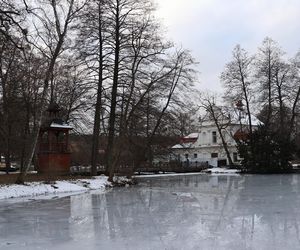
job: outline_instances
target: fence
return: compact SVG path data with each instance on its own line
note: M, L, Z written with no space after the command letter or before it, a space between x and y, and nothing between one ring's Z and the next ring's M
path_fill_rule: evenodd
M139 167L134 167L130 165L122 165L115 169L115 172L120 175L124 175L129 176L133 175L134 173L138 173L138 174L147 172L151 173L168 172L175 172L179 173L192 172L199 172L209 167L208 162L179 162L161 162L154 164L150 165L146 163ZM70 168L72 174L88 174L91 170L91 166L74 166ZM100 175L105 172L105 166L97 166L97 171Z

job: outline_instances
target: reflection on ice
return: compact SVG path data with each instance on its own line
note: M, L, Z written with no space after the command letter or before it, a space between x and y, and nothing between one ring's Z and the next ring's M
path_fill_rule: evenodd
M150 249L299 249L300 241L300 214L299 210L300 200L300 175L217 176L201 175L189 175L154 178L140 178L137 186L126 188L116 188L105 193L97 193L83 194L51 200L45 200L14 204L2 202L0 206L0 249Z

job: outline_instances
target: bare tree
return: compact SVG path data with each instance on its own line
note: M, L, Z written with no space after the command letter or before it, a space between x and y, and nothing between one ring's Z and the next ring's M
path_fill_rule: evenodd
M107 170L109 173L110 180L112 180L114 172L113 155L115 151L115 144L114 140L116 129L116 116L118 93L118 89L121 83L120 77L120 73L123 67L124 63L124 51L126 54L126 49L130 36L128 33L128 29L132 23L131 21L139 17L139 15L143 10L147 1L140 0L136 1L128 0L116 0L109 2L109 7L112 13L111 18L113 22L112 36L114 37L113 44L113 71L111 92L110 103L109 120L108 129L108 142L106 150L107 156Z
M251 139L253 131L252 124L252 118L251 102L253 98L253 66L252 68L253 57L249 56L247 52L238 45L234 49L232 54L233 56L232 61L225 65L225 69L221 75L221 79L224 84L225 90L225 99L230 102L230 105L234 104L235 106L238 102L242 101L246 104L246 108L248 119L250 138Z
M0 33L5 39L10 41L13 45L19 49L23 49L22 41L20 39L21 37L26 36L28 31L27 30L24 26L24 10L26 7L26 2L24 2L23 7L15 3L15 1L5 0L7 1L1 1L0 4Z
M111 67L109 67L110 58L113 48L111 48L112 37L110 33L108 32L112 22L109 18L111 10L109 7L108 1L104 0L98 1L90 1L85 7L79 19L79 34L77 44L77 48L79 52L80 56L83 60L88 70L90 81L95 85L96 99L94 116L93 131L93 138L91 160L91 175L97 175L97 166L99 154L98 152L99 148L99 138L101 123L101 115L103 112L103 94L105 85L105 81L110 79L110 71Z
M217 128L219 136L220 136L222 143L224 149L228 160L229 161L229 165L234 165L229 151L228 148L227 143L224 137L224 131L227 129L231 122L231 118L229 114L220 107L216 105L216 96L214 95L206 94L208 95L202 97L201 100L201 107L205 109L206 113L207 112Z
M288 135L291 141L292 138L291 138L294 133L296 124L295 124L297 116L299 113L299 109L300 89L300 51L291 62L291 79L290 77L291 84L289 89L288 90L288 97L287 97L290 102L291 108L291 115L289 124L290 124Z
M277 106L279 106L279 122L280 120L279 129L279 133L282 134L282 137L286 137L283 135L287 135L290 133L284 133L285 125L287 124L288 120L288 116L289 116L287 112L288 103L290 95L289 94L290 88L291 90L290 85L292 82L290 77L291 77L290 73L291 69L290 65L280 60L278 60L274 68L274 84L275 82L274 91L274 102L275 100ZM284 138L288 140L288 137Z
M87 80L88 76L88 73L86 69L80 65L80 62L70 55L71 56L62 56L56 65L50 82L50 91L49 95L50 103L56 103L60 106L62 118L66 121L73 124L77 130L78 123L77 120L81 118L82 110L88 109L90 104L89 100L91 96L91 91L92 87L90 82Z
M185 107L186 106L183 106L176 108L171 111L172 117L171 121L170 122L172 134L176 135L180 135L182 137L199 130L199 124L198 126L199 121L198 112L199 108L197 104L195 103L189 103L189 106Z
M28 155L25 161L25 166L18 178L17 183L23 183L28 170L29 169L35 152L40 128L44 111L47 103L46 99L48 92L49 86L56 62L63 48L69 26L76 16L77 12L84 6L77 4L76 0L65 1L57 2L53 0L49 0L44 5L41 1L41 6L37 8L30 8L32 9L31 13L34 21L33 26L35 27L36 37L35 46L38 51L40 51L48 62L48 66L45 73L43 84L43 89L41 95L40 109L37 115L37 126L33 132L32 139ZM48 8L51 10L50 15L49 14Z
M173 58L173 65L171 66L172 72L167 79L163 79L168 83L166 86L166 90L163 92L168 94L165 95L165 102L162 106L162 108L158 116L154 126L149 136L148 141L148 145L147 145L149 152L152 152L150 151L152 141L161 123L162 119L171 103L174 98L176 92L175 91L182 88L190 86L193 82L194 78L194 73L193 66L195 65L195 61L193 59L190 55L188 51L178 51ZM151 153L150 154L148 159L152 160Z
M16 70L21 66L20 61L22 61L22 56L19 50L9 38L9 40L1 35L0 62L0 115L1 119L0 124L0 138L2 138L5 146L4 152L6 168L6 172L8 173L10 168L11 163L11 159L13 139L14 132L13 131L16 124L16 115L17 111L16 106L18 97L18 93L20 76Z
M295 149L294 143L295 137L295 126L299 103L299 97L300 93L299 84L299 75L297 57L292 60L288 61L284 58L284 52L275 41L270 38L266 38L256 54L254 60L243 50L239 46L234 49L234 60L227 64L225 70L222 74L221 77L227 90L227 95L230 99L237 98L246 103L248 119L252 124L250 113L252 107L256 105L256 114L263 123L263 126L256 128L255 134L252 127L249 140L242 141L240 149L250 168L258 166L263 169L272 166L278 170L282 170L287 166ZM235 91L237 86L240 87L239 92ZM256 100L252 101L254 95ZM275 147L277 152L273 152ZM255 84L255 87L251 87Z
M275 82L276 66L281 57L283 53L276 43L273 39L267 37L263 42L262 46L259 48L259 52L257 53L256 58L255 67L256 73L255 77L258 82L258 86L261 94L260 99L261 103L267 107L267 112L266 117L264 121L266 127L269 127L272 114L272 108L274 101L274 88Z

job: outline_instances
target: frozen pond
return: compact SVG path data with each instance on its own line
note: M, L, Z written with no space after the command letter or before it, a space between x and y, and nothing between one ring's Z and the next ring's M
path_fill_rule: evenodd
M0 201L0 249L10 249L14 250L23 249L69 249L73 250L108 249L156 249L228 249L232 250L251 249L300 249L300 175L219 176L199 175L187 175L185 176L145 178L140 178L137 186L126 188L115 188L104 193L89 193L45 200L35 200L24 202Z

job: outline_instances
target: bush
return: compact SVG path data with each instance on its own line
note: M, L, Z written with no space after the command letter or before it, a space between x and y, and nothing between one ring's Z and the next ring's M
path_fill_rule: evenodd
M293 142L292 142L284 135L268 131L265 126L261 126L253 133L252 137L247 140L238 142L238 150L241 158L243 158L242 163L242 171L246 172L257 173L281 173L290 172L292 169L289 162L292 158L294 152L295 146Z

